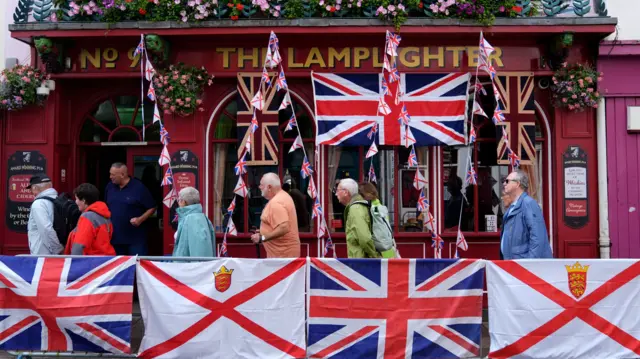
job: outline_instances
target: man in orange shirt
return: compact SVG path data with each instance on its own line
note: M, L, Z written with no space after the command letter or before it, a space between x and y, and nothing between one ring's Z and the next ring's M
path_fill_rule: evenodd
M251 236L252 241L257 244L263 243L267 254L267 258L296 258L300 256L300 245L297 216L294 203L292 198L286 191L282 190L280 179L275 173L267 173L261 178L259 187L262 195L268 202L262 213L260 230Z
M93 184L85 183L78 186L74 192L77 204L82 214L75 229L70 234L64 252L67 255L99 255L112 256L116 255L115 251L110 242L113 232L113 227L110 219L111 214L105 202L98 201L100 192Z

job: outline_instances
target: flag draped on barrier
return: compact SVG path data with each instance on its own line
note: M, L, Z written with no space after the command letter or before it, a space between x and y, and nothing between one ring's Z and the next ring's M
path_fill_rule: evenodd
M130 353L133 286L136 258L132 257L43 258L0 256L0 348L4 350L59 351L82 351L123 354Z
M204 263L164 263L140 260L137 270L140 305L145 327L145 332L139 355L143 358L305 358L305 258L287 260L283 259L253 260L228 258Z

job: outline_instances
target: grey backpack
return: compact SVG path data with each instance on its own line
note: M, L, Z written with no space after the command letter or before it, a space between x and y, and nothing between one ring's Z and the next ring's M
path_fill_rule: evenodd
M390 224L388 218L389 213L387 207L382 205L373 205L370 207L371 223L372 237L377 251L382 252L394 248L395 244L393 236L393 232Z

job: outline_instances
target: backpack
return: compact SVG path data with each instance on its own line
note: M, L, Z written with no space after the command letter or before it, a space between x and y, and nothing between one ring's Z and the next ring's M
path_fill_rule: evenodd
M388 210L386 206L380 205L372 205L370 209L371 227L372 237L377 251L383 252L393 248L395 243L394 244L393 232L389 222L388 221Z
M50 201L53 205L54 211L54 216L52 225L60 243L64 246L66 245L68 237L71 232L76 226L81 215L81 213L77 205L74 200L70 198L67 194L61 193L54 199L45 196L40 198Z

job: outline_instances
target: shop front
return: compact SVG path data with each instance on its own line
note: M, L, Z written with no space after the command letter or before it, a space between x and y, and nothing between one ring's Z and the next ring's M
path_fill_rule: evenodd
M35 27L12 27L12 36L30 42L43 35L55 40L74 44L65 47L65 70L52 76L57 85L44 106L8 114L2 129L3 186L6 197L3 254L23 253L28 250L24 225L30 199L24 188L30 172L47 171L60 191L69 191L82 182L92 182L102 189L108 181L108 169L113 162L126 162L132 175L142 180L158 201L158 214L149 222L151 254L171 254L175 227L173 211L161 204L168 189L159 185L164 173L158 163L162 147L158 125L153 123L153 103L146 99L141 103L141 87L140 58L133 53L141 34L157 34L171 44L167 62L205 67L215 78L202 97L201 110L187 116L163 114L163 122L170 135L170 155L176 188L194 186L201 192L204 209L217 230L220 244L237 180L234 168L244 147L253 112L249 104L260 82L269 31L274 30L278 36L293 107L279 111L283 93L266 95L264 109L258 113L259 129L251 138L252 150L244 180L248 189L247 197L237 197L233 219L239 236L227 238L231 257L254 257L259 254L248 236L260 225L260 214L265 203L257 186L262 175L273 171L290 182L306 207L299 222L303 256L323 256L324 240L318 240L318 222L311 219L312 201L307 192L309 178L301 177L302 151L289 151L297 135L285 129L294 109L308 159L314 166L313 178L318 187L326 221L339 257L346 257L341 206L333 194L338 180L345 178L365 181L372 161L382 202L389 208L396 241L403 257L432 258L431 236L415 206L421 192L412 187L416 169L406 166L410 150L402 146L381 146L373 160L366 158L367 146L316 146L317 127L311 73L357 74L380 73L383 63L384 27L257 27L248 22L234 27L126 29L101 30L53 29L38 32ZM490 119L469 113L467 126L474 126L478 140L469 146L415 146L419 169L429 184L427 194L439 233L445 241L442 258L454 257L457 232L460 228L469 243L469 251L459 253L463 257L498 259L499 235L503 212L501 201L502 181L512 169L504 150L503 128L520 159L520 167L532 179L529 194L540 203L556 257L598 257L598 217L596 124L594 111L570 112L554 108L549 87L559 54L550 44L568 32L573 33L573 45L559 52L568 62L592 62L596 41L613 30L615 25L586 19L556 19L553 26L495 26L484 31L495 50L492 59L497 72L495 82L504 102L506 122L497 126ZM398 70L406 74L470 73L475 82L480 27L437 26L427 27L404 25L398 56ZM486 114L495 113L490 78L479 75L488 96L480 95L480 102ZM477 185L466 184L466 162L469 155L478 175Z

